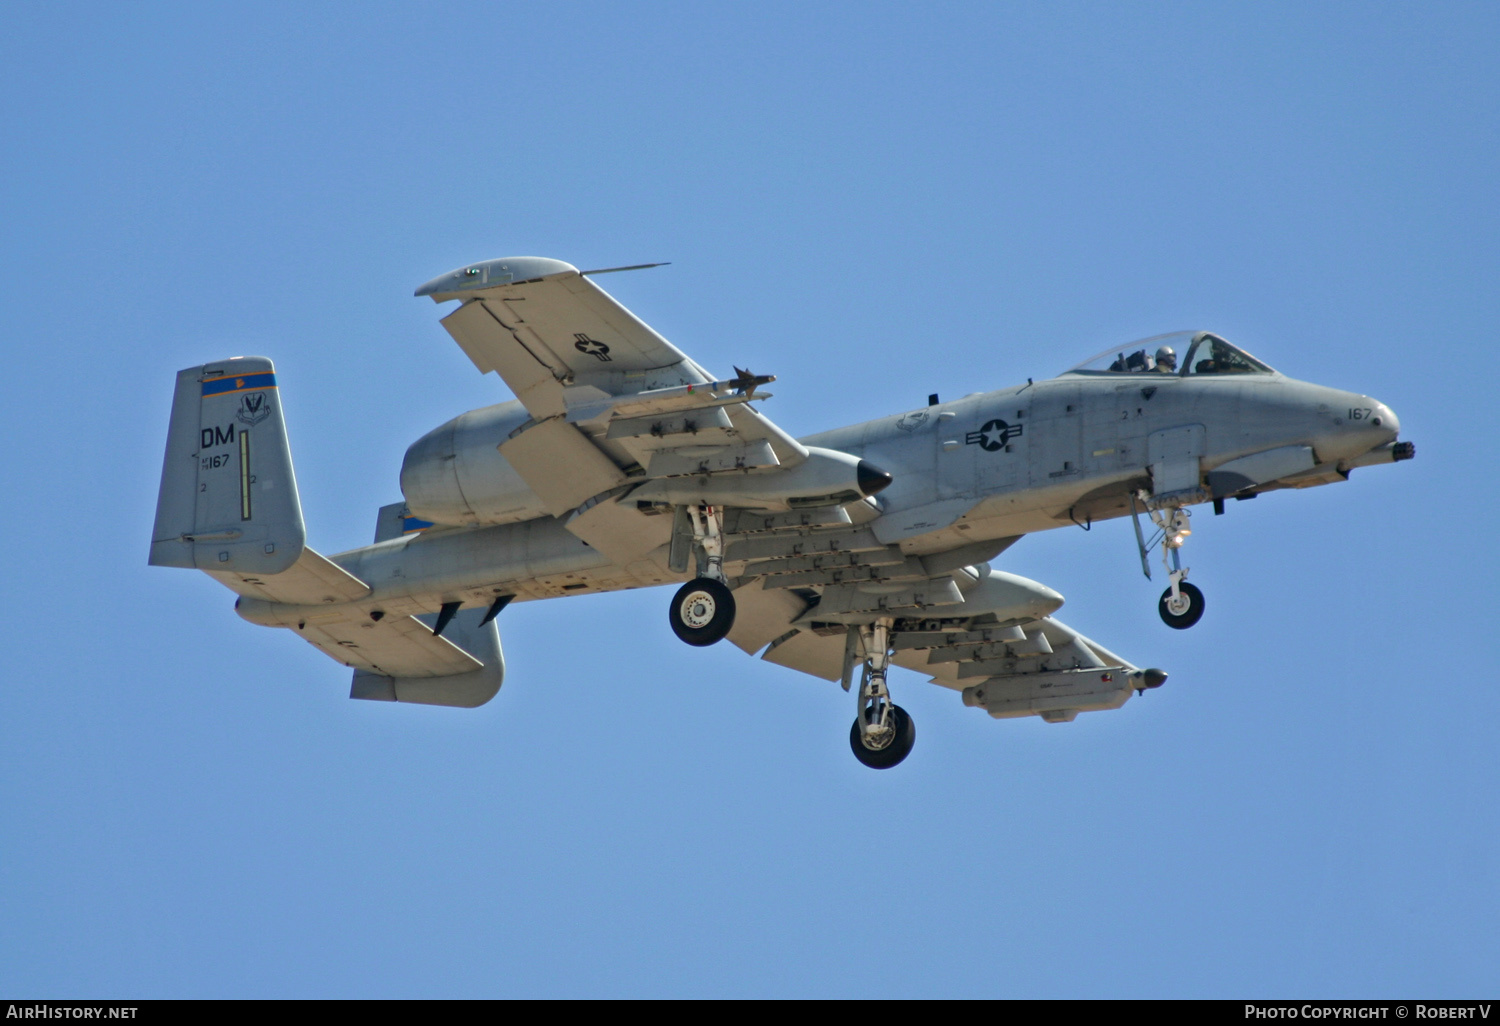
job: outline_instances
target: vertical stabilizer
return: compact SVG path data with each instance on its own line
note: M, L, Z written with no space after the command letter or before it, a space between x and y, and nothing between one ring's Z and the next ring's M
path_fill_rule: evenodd
M432 522L423 520L412 515L407 503L403 501L384 506L379 509L374 540L375 544L420 532L433 526Z
M274 366L264 357L238 357L180 371L177 377L149 561L153 565L263 574L278 574L296 562L305 547L305 531L287 439Z

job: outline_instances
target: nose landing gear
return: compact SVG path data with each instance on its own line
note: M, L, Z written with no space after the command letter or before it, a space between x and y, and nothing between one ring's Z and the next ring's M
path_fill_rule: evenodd
M722 567L724 549L723 508L710 506L692 506L688 511L692 526L694 543L704 554L697 578L683 585L674 596L669 606L669 622L675 635L687 644L702 647L712 645L725 637L733 627L737 605L726 583Z
M1185 581L1190 570L1181 565L1180 550L1191 531L1189 510L1180 506L1152 508L1148 495L1143 491L1132 495L1132 515L1144 574L1150 580L1149 551L1160 541L1162 564L1168 575L1169 585L1159 601L1159 613L1164 623L1175 629L1186 629L1196 624L1202 617L1206 602L1201 590ZM1149 543L1144 539L1136 506L1137 498L1145 506L1152 521L1159 530Z
M1204 598L1200 589L1193 585L1184 581L1178 581L1164 592L1159 601L1159 615L1168 626L1177 629L1186 629L1197 623L1204 611Z
M905 710L891 702L886 680L890 651L890 631L894 620L884 616L870 627L860 631L865 657L857 699L858 713L850 731L850 745L855 756L863 765L877 769L891 768L903 761L913 748L915 739L915 724Z

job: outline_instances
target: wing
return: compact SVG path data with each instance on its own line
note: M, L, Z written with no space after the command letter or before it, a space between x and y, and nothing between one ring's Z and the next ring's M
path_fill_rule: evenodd
M1056 619L1046 617L1003 629L972 625L969 630L910 632L896 639L896 664L931 675L931 682L962 691L964 704L985 709L994 718L1007 718L1037 715L1050 722L1070 722L1080 712L1120 708L1132 695L1163 684L1167 675L1160 670L1139 668Z
M444 325L481 372L497 371L536 417L564 413L562 388L573 381L632 378L632 392L708 382L712 377L571 265L561 261L534 257L516 257L474 264L430 281L417 289L416 296L431 296L437 303L459 298L464 304L443 319ZM605 388L606 393L627 390Z
M624 420L668 414L691 415L710 408L740 405L752 398L742 378L719 382L570 264L545 258L517 257L471 265L428 282L415 292L439 302L460 299L463 304L441 322L482 373L494 371L502 378L537 420L564 415L572 422L599 419ZM802 455L801 446L750 409L725 410L738 434L772 441L780 459ZM613 438L634 437L628 424L615 426ZM733 403L726 394L736 388L741 393ZM706 429L719 420L710 416L701 427Z
M767 442L780 464L797 463L807 455L803 447L746 404L757 397L752 388L771 379L744 375L720 382L649 327L570 264L545 258L519 256L472 265L430 281L415 292L439 302L462 300L462 305L443 319L443 325L482 373L497 372L538 422L554 418L588 426L610 455L644 464L661 449L681 447L674 435L689 435L696 449L732 443Z
M1161 670L1139 668L1057 620L1047 617L1002 627L992 623L942 624L939 629L922 630L922 623L907 619L893 634L895 664L930 676L930 682L961 691L964 704L981 708L997 719L1037 715L1050 722L1070 722L1079 712L1118 709L1135 693L1159 686L1167 677ZM827 680L841 679L846 648L845 629L825 624L815 627L794 627L774 642L761 658Z
M848 523L827 523L846 509L821 510L822 521L793 527L781 519L740 513L725 553L729 570L739 574L734 592L740 613L729 639L751 655L764 648L762 659L828 680L843 679L851 653L849 632L882 616L894 619L894 663L929 675L933 683L961 691L966 705L981 707L997 718L1038 715L1050 721L1070 721L1078 712L1118 708L1135 692L1160 685L1166 678L1160 670L1142 670L1047 614L1061 605L1061 596L1033 582L989 569L986 562L1018 539L1006 538L922 557L904 555L897 545L883 545L871 530ZM807 511L801 516L819 521L821 511Z
M627 490L650 479L795 467L808 459L808 450L749 404L770 396L754 390L774 378L741 372L734 379L718 380L669 343L570 264L544 258L515 257L471 265L426 283L415 294L462 304L441 322L481 372L497 372L533 417L501 445L501 452L555 516L568 518L568 528L623 566L662 544L661 524L633 503L619 503Z

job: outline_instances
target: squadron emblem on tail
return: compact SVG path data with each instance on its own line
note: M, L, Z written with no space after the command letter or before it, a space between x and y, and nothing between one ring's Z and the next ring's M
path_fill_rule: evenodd
M240 407L236 414L236 419L248 426L254 426L267 418L270 413L265 391L244 394L241 399Z

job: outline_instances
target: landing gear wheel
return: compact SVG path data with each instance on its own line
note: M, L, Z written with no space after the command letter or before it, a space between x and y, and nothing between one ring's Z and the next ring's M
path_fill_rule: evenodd
M700 647L712 645L726 636L732 627L735 619L736 605L733 595L723 583L708 577L699 577L682 586L674 596L669 607L669 619L672 629L678 638L687 644Z
M851 728L850 743L855 757L865 766L876 769L892 768L903 761L912 750L915 739L914 722L901 707L892 705L891 716L894 723L894 735L885 748L871 749L865 746L860 720L856 719Z
M1175 629L1186 629L1196 624L1202 617L1205 606L1204 597L1200 589L1190 583L1182 582L1178 586L1181 599L1175 604L1172 600L1172 592L1169 587L1163 594L1159 603L1159 613L1164 623Z

